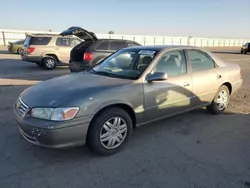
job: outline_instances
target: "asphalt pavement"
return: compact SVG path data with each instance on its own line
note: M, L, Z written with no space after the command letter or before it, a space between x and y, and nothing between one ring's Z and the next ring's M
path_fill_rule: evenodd
M12 107L16 99L22 91L31 85L51 78L69 73L67 67L63 67L50 71L42 69L35 64L21 61L18 55L7 53L4 48L0 48L0 188L129 188L187 188L248 188L250 184L250 54L243 55L234 50L215 49L221 53L215 53L222 59L239 64L242 69L244 81L242 89L232 96L229 108L223 115L212 115L201 109L142 126L136 129L131 140L124 150L112 156L101 157L90 152L86 147L58 150L46 149L32 145L23 139L17 129Z

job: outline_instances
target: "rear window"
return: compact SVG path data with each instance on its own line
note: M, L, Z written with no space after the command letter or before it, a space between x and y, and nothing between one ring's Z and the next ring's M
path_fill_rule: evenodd
M30 40L29 45L46 45L50 42L51 38L52 37L32 37Z

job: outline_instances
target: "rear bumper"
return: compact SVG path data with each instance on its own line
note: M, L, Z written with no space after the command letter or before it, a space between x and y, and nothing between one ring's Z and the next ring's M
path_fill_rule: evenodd
M21 54L21 58L23 61L34 62L41 62L42 58L39 56L33 56Z
M72 72L78 72L88 70L92 68L88 62L82 62L70 61L69 64L69 70Z

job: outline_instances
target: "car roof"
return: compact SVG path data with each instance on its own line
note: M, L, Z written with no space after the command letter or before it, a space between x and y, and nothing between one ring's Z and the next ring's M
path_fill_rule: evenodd
M179 49L177 48L184 49L201 49L199 48L194 46L178 45L150 45L146 46L139 46L127 47L131 49L136 49L141 50L139 49L146 50L151 50L160 51L166 49L177 49L175 48Z

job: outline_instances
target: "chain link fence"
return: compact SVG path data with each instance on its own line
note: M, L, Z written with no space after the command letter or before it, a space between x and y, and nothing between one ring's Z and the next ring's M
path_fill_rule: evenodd
M143 45L187 45L203 47L235 47L240 46L250 40L244 39L230 39L210 38L205 38L189 37L191 36L185 37L178 37L158 36L154 36L132 35L127 35L111 34L113 35L105 34L96 34L98 38L122 39L124 39L131 40L137 42ZM50 32L32 31L28 31L6 30L1 30L0 28L0 45L4 45L4 46L8 45L9 42L12 42L18 40L25 39L26 34L29 33L43 33L60 34L57 32Z

